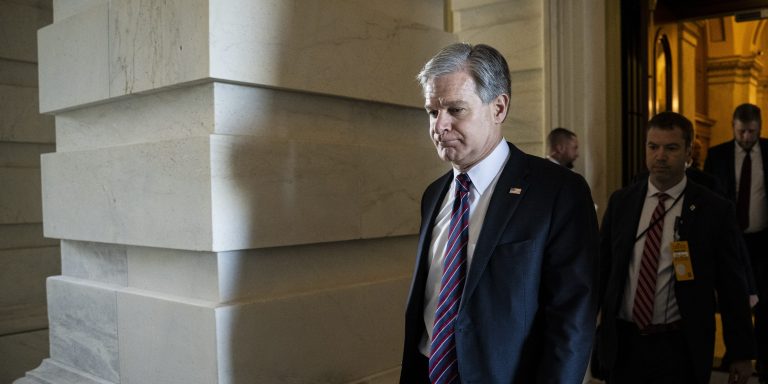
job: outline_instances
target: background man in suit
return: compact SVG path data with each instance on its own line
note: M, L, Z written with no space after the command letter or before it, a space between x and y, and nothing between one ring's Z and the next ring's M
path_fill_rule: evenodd
M573 132L564 128L559 127L551 130L547 137L547 143L549 151L548 159L569 169L574 168L574 161L579 157L578 148L578 142L577 135Z
M736 203L738 221L748 249L758 295L761 301L755 307L755 332L757 337L758 353L757 365L761 383L768 382L768 201L766 197L766 181L768 181L768 140L760 138L761 122L761 111L757 106L750 104L742 104L735 109L732 121L734 140L710 148L705 164L704 170L717 177L725 188L727 197Z
M624 384L645 383L709 383L714 349L716 292L724 326L725 342L733 359L730 382L745 383L752 372L751 360L754 348L744 268L738 261L740 238L731 203L685 177L686 162L690 156L693 127L688 118L673 112L662 112L648 122L646 146L646 162L650 173L648 178L612 194L602 225L601 238L601 296L602 321L598 339L598 356L610 383Z
M443 49L426 64L418 76L425 95L425 107L429 117L429 134L441 159L451 163L453 169L428 186L422 198L422 218L415 271L406 311L405 336L401 383L582 383L594 334L598 230L589 188L582 177L539 157L527 155L502 138L501 127L509 109L510 79L506 61L496 49L485 45L454 44Z

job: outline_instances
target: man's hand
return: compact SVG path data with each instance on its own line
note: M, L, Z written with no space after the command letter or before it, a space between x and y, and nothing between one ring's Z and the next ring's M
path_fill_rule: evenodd
M747 382L754 372L754 369L750 360L743 360L741 361L734 361L730 366L730 373L728 383L731 384L746 384Z

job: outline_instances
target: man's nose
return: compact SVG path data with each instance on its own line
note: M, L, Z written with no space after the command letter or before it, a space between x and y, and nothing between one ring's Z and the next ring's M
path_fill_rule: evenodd
M442 111L440 111L437 115L435 124L436 130L437 132L441 132L450 130L451 128L451 123L450 118L447 114Z

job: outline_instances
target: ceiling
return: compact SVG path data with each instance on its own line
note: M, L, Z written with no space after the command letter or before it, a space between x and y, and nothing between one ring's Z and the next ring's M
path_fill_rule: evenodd
M762 9L768 9L768 0L657 0L656 12L654 12L656 22L667 22L685 20L691 20L733 15L738 12L751 11Z

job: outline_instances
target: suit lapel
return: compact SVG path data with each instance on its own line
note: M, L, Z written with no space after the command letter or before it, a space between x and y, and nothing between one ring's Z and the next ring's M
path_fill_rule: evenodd
M680 225L678 229L678 235L681 240L688 240L690 236L690 232L691 224L695 222L697 213L697 208L699 205L700 190L696 185L692 185L689 179L689 181L684 192L683 204L681 210L681 218Z
M735 139L728 142L725 148L726 150L725 163L726 161L726 173L728 176L727 184L725 187L728 194L735 202L736 197L736 193L735 156Z
M758 143L760 147L761 152L764 177L764 182L768 183L768 139L764 139L760 138Z
M617 288L621 292L623 292L628 274L629 265L632 259L633 251L635 245L638 228L643 225L647 225L650 223L639 223L640 218L648 189L648 178L643 181L638 182L631 186L624 201L616 202L623 206L628 207L634 207L629 209L623 208L619 208L624 214L614 223L612 223L612 230L619 231L617 235L619 239L614 257L617 259L612 262L615 266L614 272L618 276L624 277Z
M465 284L463 298L469 298L476 287L483 272L502 234L513 215L519 203L528 191L528 183L525 179L529 171L526 155L509 142L510 155L502 170L493 192L476 245L473 258ZM516 188L515 193L510 192L512 188Z
M419 242L418 248L419 252L419 258L418 262L421 270L424 265L425 254L427 256L431 243L432 231L439 208L450 186L453 176L453 171L451 170L441 177L438 181L434 192L426 196L427 201L425 201L426 209L424 217L421 224Z

